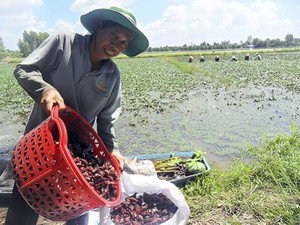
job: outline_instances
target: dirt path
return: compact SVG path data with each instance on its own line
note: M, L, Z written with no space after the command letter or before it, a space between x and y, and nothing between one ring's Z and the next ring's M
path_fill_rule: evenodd
M63 222L56 222L48 220L42 217L40 217L38 221L37 225L62 225L65 223ZM4 224L6 213L7 210L3 208L0 208L0 223L1 225Z

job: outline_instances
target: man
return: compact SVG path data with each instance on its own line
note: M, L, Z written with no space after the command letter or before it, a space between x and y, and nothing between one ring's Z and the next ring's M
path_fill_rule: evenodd
M205 62L205 57L204 56L200 56L200 62Z
M219 62L220 60L220 58L218 54L216 57L215 55L215 62Z
M254 59L255 60L261 60L262 59L261 55L258 54L260 53L256 53Z
M111 58L123 53L128 56L135 56L146 50L149 45L148 39L136 26L136 20L133 14L127 10L115 6L108 9L96 9L80 17L83 25L91 34L85 35L70 33L59 33L48 38L32 54L16 67L14 74L19 83L35 102L25 130L25 134L38 125L48 117L54 105L58 105L61 110L67 105L75 110L92 125L97 122L97 131L108 149L119 161L121 169L123 165L123 157L118 150L113 128L114 122L118 119L120 112L121 96L120 73L118 68ZM12 199L7 214L5 225L33 225L37 223L38 214L30 208L20 194L15 184L13 191ZM66 222L66 225L81 224L88 224L88 216L86 214Z

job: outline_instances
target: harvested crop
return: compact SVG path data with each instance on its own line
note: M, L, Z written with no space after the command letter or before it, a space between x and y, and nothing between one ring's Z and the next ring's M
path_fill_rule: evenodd
M206 171L206 167L204 163L197 161L192 161L188 163L187 164L187 170L188 174L194 174L201 173Z
M175 204L162 193L156 194L158 193L147 194L149 193L144 193L140 194L136 193L131 196L127 197L122 203L112 209L111 214L110 212L111 220L117 225L158 225L170 219L176 212L178 208Z
M180 179L190 175L201 173L206 171L207 170L206 166L203 161L205 152L198 150L193 152L191 158L189 158L173 156L167 159L159 160L155 161L154 164L157 174L159 178L165 180L169 180Z
M98 156L93 154L93 150L92 146L85 143L70 139L68 147L73 158L75 163L80 170L87 181L93 188L94 186L95 191L105 199L109 201L113 201L118 197L117 188L117 184L116 182L118 178L117 173L112 163L108 160L102 160L98 158Z

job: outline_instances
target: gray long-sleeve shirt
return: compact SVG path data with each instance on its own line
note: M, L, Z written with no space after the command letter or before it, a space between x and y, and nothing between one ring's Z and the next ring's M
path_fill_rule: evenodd
M81 35L73 33L67 33L63 34L57 34L50 37L45 40L38 49L37 49L21 63L17 65L14 74L19 83L34 100L35 102L25 130L25 134L49 117L39 105L42 96L48 89L55 88L61 94L66 104L75 110L92 125L97 120L97 132L104 142L110 152L117 148L113 127L113 123L118 119L120 112L121 96L120 92L121 86L120 73L115 63L110 59L103 62L101 69L97 71L91 71L91 63L89 55L89 42L92 35Z

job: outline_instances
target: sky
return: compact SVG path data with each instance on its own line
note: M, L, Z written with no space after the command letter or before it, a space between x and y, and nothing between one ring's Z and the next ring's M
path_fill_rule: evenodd
M286 34L293 34L294 38L300 38L300 0L248 0L0 0L0 35L6 49L14 50L18 50L17 41L23 38L23 31L46 32L50 34L63 31L70 31L85 34L87 32L80 22L80 16L94 9L101 8L108 8L111 6L119 6L130 10L135 15L139 29L147 36L151 47L177 46L188 45L199 45L204 42L212 44L215 42L230 41L230 43L236 43L245 42L249 36L264 40L267 38L274 39L278 38L284 41Z

